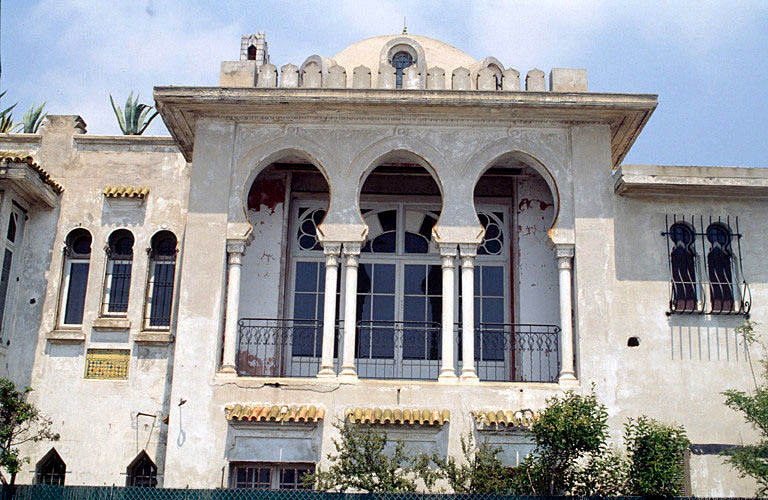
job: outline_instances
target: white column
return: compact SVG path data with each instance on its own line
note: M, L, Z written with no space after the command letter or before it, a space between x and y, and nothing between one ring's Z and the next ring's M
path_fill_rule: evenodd
M336 294L338 275L338 260L341 244L337 243L324 242L323 245L326 259L325 276L324 305L322 349L321 365L317 377L336 377L333 361L336 315Z
M451 382L456 380L454 360L454 330L453 326L454 318L454 285L455 259L457 252L457 244L440 244L440 250L442 262L442 363L438 379L438 381L445 382Z
M462 304L462 366L461 377L462 381L473 382L479 381L476 371L475 364L475 346L474 293L474 265L477 249L477 245L469 244L461 244L460 249L461 258Z
M227 298L226 302L223 358L220 372L225 373L236 374L236 361L238 337L238 327L242 258L245 252L246 242L242 240L232 240L227 242L228 267L227 284Z
M340 381L355 382L357 378L355 363L356 312L357 298L357 281L358 263L361 246L361 242L345 242L343 245L343 250L345 261L345 285L344 308L344 325L343 348L342 364L339 376Z
M557 244L556 253L558 263L560 300L560 320L561 336L560 340L561 366L559 377L559 382L568 384L576 381L574 366L573 347L572 297L572 263L574 255L574 244Z

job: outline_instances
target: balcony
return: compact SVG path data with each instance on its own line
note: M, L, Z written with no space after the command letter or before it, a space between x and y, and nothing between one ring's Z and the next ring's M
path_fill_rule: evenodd
M359 379L437 380L441 363L441 325L437 323L390 321L358 321L356 327L355 365ZM239 334L237 354L237 373L242 376L281 377L313 377L319 372L322 346L322 322L312 320L249 318L239 320ZM480 381L505 382L556 382L559 371L559 327L552 325L522 324L478 324L475 333L475 365ZM337 354L342 352L343 326L338 321L335 330L334 355L334 368L338 372L340 361ZM458 324L455 329L454 348L457 373L461 372L461 330Z

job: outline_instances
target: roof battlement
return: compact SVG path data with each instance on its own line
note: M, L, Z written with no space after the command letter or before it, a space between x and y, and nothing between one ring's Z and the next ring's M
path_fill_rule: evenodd
M522 81L520 72L513 68L506 68L496 57L487 57L479 61L459 49L441 41L426 37L404 34L380 36L366 39L351 45L330 58L315 54L310 56L299 66L288 63L279 68L270 63L264 31L241 37L240 61L225 61L221 63L220 87L297 88L443 90L519 91L527 91L546 92L588 92L587 73L584 69L553 68L550 72L548 86L545 73L535 67L526 73Z

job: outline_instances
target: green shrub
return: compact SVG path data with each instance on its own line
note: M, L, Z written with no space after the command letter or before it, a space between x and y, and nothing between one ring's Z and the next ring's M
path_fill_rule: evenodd
M683 428L662 424L648 417L640 417L628 421L625 425L625 436L629 465L629 479L628 483L630 494L642 496L678 496L683 494L683 479L686 472L684 458L690 443Z

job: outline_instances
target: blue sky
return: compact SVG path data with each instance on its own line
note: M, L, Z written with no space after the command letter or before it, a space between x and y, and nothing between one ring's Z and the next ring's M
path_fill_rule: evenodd
M535 67L548 72L551 67L587 68L590 91L659 94L659 106L624 162L666 164L768 166L768 1L741 2L561 1L407 1L339 0L333 1L219 0L215 1L145 0L5 0L2 4L2 88L8 91L3 104L19 102L17 117L33 103L46 102L49 113L82 115L91 134L119 133L108 99L111 92L121 104L132 89L150 102L153 85L217 85L220 61L238 59L240 35L262 30L267 32L271 61L278 66L291 62L297 65L314 53L330 57L359 39L402 31L403 16L407 16L408 32L440 39L478 58L493 56L523 73ZM159 117L146 133L167 134Z

